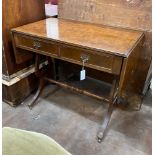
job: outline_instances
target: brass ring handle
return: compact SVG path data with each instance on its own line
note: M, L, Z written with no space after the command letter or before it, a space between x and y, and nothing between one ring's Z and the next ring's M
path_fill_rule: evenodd
M33 46L34 49L39 49L41 46L40 42L36 41L34 41Z

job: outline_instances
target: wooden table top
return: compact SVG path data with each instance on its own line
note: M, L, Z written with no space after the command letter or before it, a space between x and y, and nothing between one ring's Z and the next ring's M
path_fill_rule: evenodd
M64 43L67 44L79 46L81 47L94 49L100 51L105 51L113 54L118 55L125 57L127 57L132 49L137 43L144 35L143 32L118 28L111 27L100 25L96 25L92 24L73 21L61 19L53 18L49 18L44 20L29 24L16 28L15 28L11 30L14 31L28 35L36 36L37 37Z

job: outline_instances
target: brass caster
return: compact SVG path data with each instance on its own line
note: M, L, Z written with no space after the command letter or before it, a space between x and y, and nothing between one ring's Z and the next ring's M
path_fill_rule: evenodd
M102 139L98 138L98 143L101 143L102 141Z
M99 144L100 143L102 142L104 134L103 136L103 132L99 132L97 136L97 140Z

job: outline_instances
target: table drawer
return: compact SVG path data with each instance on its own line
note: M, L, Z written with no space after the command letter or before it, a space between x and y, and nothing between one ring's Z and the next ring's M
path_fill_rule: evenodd
M121 67L122 63L122 58L118 56L116 56L109 54L104 53L98 54L98 52L90 51L86 49L87 50L80 48L73 47L67 46L63 46L63 44L60 48L60 57L71 62L79 64L79 62L82 66L82 63L83 59L87 59L85 66L93 68L98 70L103 71L110 73L116 74L120 74Z
M52 43L48 41L44 41L37 38L36 40L34 37L32 37L23 35L15 34L14 33L14 38L16 47L23 48L29 50L34 51L36 50L42 54L44 54L44 53L49 55L54 54L54 55L58 55L59 50L58 49L58 45L56 43Z

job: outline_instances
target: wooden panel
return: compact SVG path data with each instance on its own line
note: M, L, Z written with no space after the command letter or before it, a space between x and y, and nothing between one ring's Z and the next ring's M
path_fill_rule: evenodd
M6 58L5 60L5 55L4 48L2 48L2 73L7 76L8 74L7 67Z
M140 76L142 73L142 71L139 66L139 61L141 61L141 56L142 50L141 50L144 39L143 40L142 39L136 48L135 48L128 58L124 58L124 59L121 76L120 79L119 90L119 94L120 98L122 98L126 100L132 108L137 109L135 108L139 109L141 103L142 97L142 91L140 88L142 87L140 82L142 77L144 76L140 77Z
M2 33L4 52L5 58L7 65L7 71L8 75L10 75L24 68L29 65L31 64L29 63L23 63L31 58L32 58L32 54L25 52L24 54L24 50L22 53L17 51L16 52L18 53L14 53L13 51L11 39L10 30L12 28L19 26L36 21L45 18L44 4L44 0L21 0L9 1L3 0L2 3L2 20L3 18L2 25ZM22 62L22 64L18 65L15 63L20 63ZM4 72L3 72L4 74L6 73ZM17 59L16 57L17 55Z
M36 75L32 74L28 76L29 77L24 78L21 80L10 86L8 86L4 84L2 86L2 97L3 101L4 101L12 106L15 106L21 103L37 86L37 83L38 81L35 76Z
M137 81L137 84L136 84L140 91L142 92L144 87L145 81L147 84L147 75L151 64L152 58L152 32L145 32L145 34L144 43L140 46L142 46L141 51L141 52L137 67L138 68L137 72L138 72L137 74L139 77Z
M86 50L79 48L77 48L69 46L61 46L60 49L60 57L64 58L65 59L74 63L78 63L80 62L82 66L82 60L83 58L88 59L84 66L86 66L99 70L104 71L109 73L118 74L120 73L120 71L122 63L122 58L120 57L108 54L101 53L99 52L95 52L90 50Z
M17 34L15 34L14 37L15 45L16 47L26 49L31 51L36 50L40 51L40 52L52 54L57 55L59 54L58 46L55 42L55 44L47 41L45 41L31 37ZM37 46L39 47L36 47Z
M119 0L89 0L85 1L81 0L59 0L59 7L58 14L59 18L68 19L79 21L89 22L94 23L119 27L124 27L128 28L144 30L146 30L144 31L151 30L152 13L151 15L152 7L152 1L150 0L123 0L125 1Z

